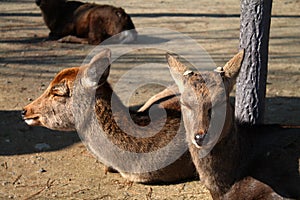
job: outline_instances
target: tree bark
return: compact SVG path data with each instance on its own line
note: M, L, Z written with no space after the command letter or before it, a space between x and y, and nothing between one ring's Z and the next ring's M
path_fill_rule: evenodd
M240 38L240 48L246 49L243 62L238 78L237 77L236 92L235 114L236 120L252 124L258 124L263 123L265 106L266 83L267 75L268 53L269 35L271 16L272 0L241 0L241 15Z

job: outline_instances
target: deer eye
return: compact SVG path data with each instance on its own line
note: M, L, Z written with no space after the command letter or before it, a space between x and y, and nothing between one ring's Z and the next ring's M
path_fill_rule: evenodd
M60 84L53 86L51 89L51 93L53 96L64 97L68 97L70 96L69 93L70 95L69 88L64 84Z

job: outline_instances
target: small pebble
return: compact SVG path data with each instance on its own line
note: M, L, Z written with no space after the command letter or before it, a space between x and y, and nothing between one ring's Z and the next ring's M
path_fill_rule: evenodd
M41 173L48 172L43 168L42 168L38 171Z
M3 184L1 185L5 186L10 184L10 182L9 181L5 181L1 183Z

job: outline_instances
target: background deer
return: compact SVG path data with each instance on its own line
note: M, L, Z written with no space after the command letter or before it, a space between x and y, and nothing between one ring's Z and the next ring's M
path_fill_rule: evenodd
M76 130L74 107L74 92L84 97L88 95L87 90L90 88L97 88L96 92L95 107L93 111L96 113L96 117L101 129L95 131L102 131L105 136L114 144L126 151L139 153L152 152L163 147L171 141L177 134L181 119L181 113L176 110L167 110L167 119L162 129L156 135L149 137L135 137L125 132L118 126L117 121L125 125L130 124L131 119L126 117L127 109L116 95L113 99L112 97L113 91L110 85L107 81L110 69L110 51L106 49L102 51L92 59L90 63L81 67L64 69L56 75L44 93L38 98L23 109L22 114L23 118L27 124L33 126L37 125L46 127L52 129L65 131ZM196 172L188 150L186 149L185 153L173 163L161 169L145 173L128 173L120 169L112 163L112 167L121 173L121 175L131 181L148 183L159 182L172 182L195 177ZM131 117L137 125L146 126L149 122L149 116L137 113L131 113ZM163 162L169 158L157 156L146 162L154 163L159 162ZM92 132L84 136L92 141L96 133ZM119 108L116 112L112 113L112 102ZM182 139L179 143L185 144L185 135L183 134ZM111 149L104 149L105 153L109 153ZM80 77L75 84L77 74ZM134 131L134 128L128 127L128 130ZM157 122L162 121L158 115ZM131 162L129 159L121 162ZM169 152L171 154L176 152Z
M130 17L123 9L108 5L100 5L76 1L56 0L36 0L36 4L40 7L45 23L50 30L49 39L56 40L57 38L61 42L83 43L87 43L96 45L108 38L114 35L118 34L115 39L119 42L124 43L131 42L135 40L137 36L137 32L135 31L135 27Z
M186 66L173 56L169 55L167 57L172 76L178 86L181 93L180 101L182 106L182 112L186 131L186 135L193 161L200 176L200 179L209 190L214 199L267 199L300 198L300 178L299 174L300 142L300 136L297 129L285 128L275 125L250 125L234 120L233 109L229 101L229 94L233 87L243 59L243 51L232 58L223 68L219 68L214 72L196 72L188 71ZM216 134L211 127L217 125L210 122L217 116L222 114L225 115L225 121L219 137L217 138L211 136ZM205 156L201 153L207 149L210 150L211 143L215 144L211 151ZM218 108L223 105L226 110L224 113L219 113ZM213 142L211 138L215 138Z

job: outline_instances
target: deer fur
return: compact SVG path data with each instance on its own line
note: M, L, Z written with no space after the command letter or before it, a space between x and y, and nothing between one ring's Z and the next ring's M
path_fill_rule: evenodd
M181 94L180 99L187 140L192 158L202 181L209 190L214 199L269 199L300 198L300 175L299 177L300 139L299 130L290 128L284 128L278 125L251 125L234 120L234 112L229 100L229 94L233 87L243 59L243 51L241 51L228 62L223 68L219 68L214 72L197 72L187 71L187 67L172 55L167 55L167 58L171 74L179 88ZM205 139L210 137L209 127L217 124L210 124L211 120L220 113L217 113L218 106L223 106L226 108L224 125L219 137L215 142L215 145L204 158L201 153L207 148L209 141Z
M125 117L128 109L122 103L118 97L112 98L113 91L110 85L107 81L109 74L110 66L103 72L105 68L110 62L110 51L106 48L93 58L90 63L85 66L65 69L58 73L54 78L44 93L38 98L28 105L24 107L22 114L23 118L28 125L34 126L38 125L57 130L65 131L76 130L76 127L73 110L74 101L74 91L78 92L83 96L87 95L87 88L96 88L95 103L94 111L98 122L103 132L110 141L121 149L132 152L143 153L151 152L163 147L171 141L176 134L181 120L181 113L176 110L167 110L167 120L161 131L151 137L141 138L132 136L126 133L118 126L117 122L124 124L130 124L129 119ZM195 177L196 171L192 161L188 149L184 154L173 163L161 169L146 173L130 173L122 171L112 163L111 167L120 172L122 176L131 181L147 183L166 182L174 182ZM146 126L149 122L149 118L146 114L132 112L131 117L137 125ZM114 104L118 106L118 111L113 114L112 109L112 99ZM77 75L82 74L82 78L79 78L79 82L75 84ZM84 137L93 139L93 135L88 135ZM156 157L150 162L156 162ZM128 131L134 129L129 127ZM184 144L184 134L182 140ZM168 158L158 158L162 160ZM157 121L162 120L158 117ZM98 82L99 75L101 77ZM131 162L127 160L123 162Z
M97 45L106 39L117 34L115 42L125 43L134 41L137 36L137 32L133 29L136 29L129 15L121 8L117 8L110 5L100 5L89 3L85 3L77 1L57 0L36 0L36 4L40 7L45 23L50 30L49 39L54 40L59 39L60 42L65 42L91 44Z

